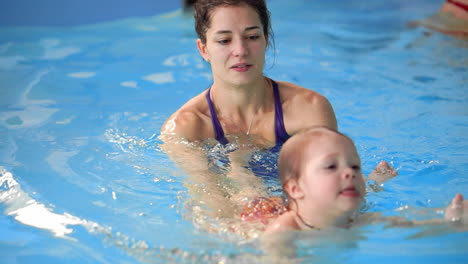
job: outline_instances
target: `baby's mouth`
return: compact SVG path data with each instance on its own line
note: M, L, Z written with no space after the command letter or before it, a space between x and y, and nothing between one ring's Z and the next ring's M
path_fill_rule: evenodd
M340 192L341 195L351 197L359 197L360 195L359 191L353 186L345 188Z

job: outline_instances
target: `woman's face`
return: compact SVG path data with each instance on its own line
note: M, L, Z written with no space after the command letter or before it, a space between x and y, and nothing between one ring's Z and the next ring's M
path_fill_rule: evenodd
M211 64L214 79L215 83L220 81L226 83L239 86L251 83L263 75L263 68L265 61L265 53L267 45L267 36L264 35L263 27L257 13L250 7L246 5L241 6L223 7L219 7L214 10L211 17L211 26L206 33L206 42L205 44L198 40L197 45L202 56L206 60Z

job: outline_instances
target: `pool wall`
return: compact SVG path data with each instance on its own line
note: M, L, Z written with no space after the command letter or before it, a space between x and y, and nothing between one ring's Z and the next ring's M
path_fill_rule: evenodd
M6 0L0 2L0 26L72 26L95 23L99 22L139 16L150 16L175 10L182 6L182 0L157 1L151 0L101 0L97 1L89 0L74 1L68 0L43 0L39 1L23 0Z

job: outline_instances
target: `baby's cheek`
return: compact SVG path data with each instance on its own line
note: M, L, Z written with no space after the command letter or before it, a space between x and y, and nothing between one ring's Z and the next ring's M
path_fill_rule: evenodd
M359 190L363 197L364 196L365 196L366 191L366 187L364 178L361 176L359 179L359 181L357 185L358 190Z
M335 195L341 190L336 186L340 186L340 182L337 180L328 180L330 181L322 182L315 188L316 192L318 192L319 196L324 197L328 197L331 195Z

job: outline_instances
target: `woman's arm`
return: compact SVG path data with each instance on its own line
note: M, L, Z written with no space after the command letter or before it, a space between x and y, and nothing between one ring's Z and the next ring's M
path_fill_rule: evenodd
M161 148L179 168L183 170L187 176L186 186L191 196L191 200L207 208L213 217L236 217L248 199L267 195L262 180L247 169L248 157L252 150L246 150L240 149L227 153L220 153L230 163L219 165L226 168L226 172L217 172L210 170L210 162L207 157L207 152L200 141L190 142L185 138L172 134L166 134L162 133L160 138L163 142Z
M159 138L164 142L160 147L183 172L187 175L187 179L184 184L190 195L190 200L194 202L193 206L198 206L209 210L202 210L206 214L215 217L223 217L232 216L235 209L233 205L230 201L230 189L226 182L223 182L221 176L209 170L208 165L208 161L205 153L199 143L190 142L185 139L175 135L162 134Z

